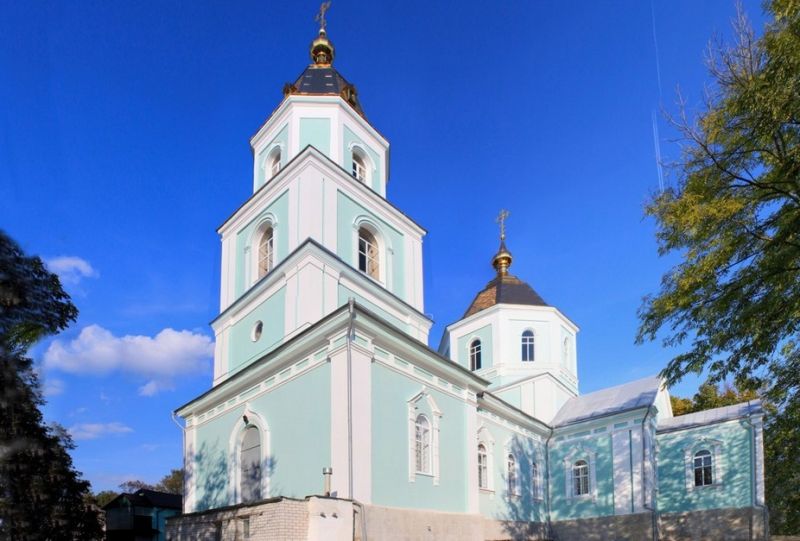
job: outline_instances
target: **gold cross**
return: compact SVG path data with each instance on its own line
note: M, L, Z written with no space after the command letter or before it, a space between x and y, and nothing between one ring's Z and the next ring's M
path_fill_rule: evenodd
M331 1L322 2L319 11L315 18L315 22L319 22L321 31L326 29L326 24L325 16L330 7Z
M495 221L500 224L500 239L503 240L505 239L505 220L509 217L510 213L506 210L502 209Z

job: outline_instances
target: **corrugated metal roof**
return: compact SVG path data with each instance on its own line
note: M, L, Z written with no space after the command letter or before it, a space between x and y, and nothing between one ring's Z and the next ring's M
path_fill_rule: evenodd
M554 418L552 424L556 427L639 408L645 408L653 404L661 385L660 377L653 376L624 384L604 389L572 398L565 403Z
M755 414L764 413L760 400L755 400L737 404L688 414L675 417L659 419L657 427L658 432L670 431L691 428L746 417Z

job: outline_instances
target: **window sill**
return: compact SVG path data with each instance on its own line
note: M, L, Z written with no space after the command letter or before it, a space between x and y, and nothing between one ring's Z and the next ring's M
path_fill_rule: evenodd
M420 476L433 478L434 477L432 473L416 471L415 474L415 476Z
M695 485L691 487L691 490L704 490L722 488L724 484L720 483L712 483L714 484L698 486Z
M495 491L492 489L487 488L483 487L479 487L479 492L489 494L494 494Z

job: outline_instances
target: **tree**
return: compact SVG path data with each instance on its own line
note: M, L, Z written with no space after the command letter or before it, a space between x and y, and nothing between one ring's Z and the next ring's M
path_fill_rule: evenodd
M719 385L711 382L707 382L701 385L697 393L691 398L684 398L670 395L673 412L675 416L731 405L758 399L758 394L751 389L742 387L736 387L729 384Z
M183 494L184 484L184 470L182 469L172 469L170 473L165 476L156 486L156 490L176 494Z
M143 489L150 490L156 490L154 486L144 482L140 480L129 480L124 482L119 485L120 490L124 493L133 493Z
M101 539L102 532L97 511L85 503L90 486L73 467L69 451L74 447L71 438L61 426L44 424L40 408L44 401L32 361L26 355L27 349L40 338L64 329L77 317L77 311L62 288L57 276L49 272L38 257L25 257L17 244L0 230L0 420L0 506L0 538L21 540L46 539Z
M787 442L797 443L797 418L800 384L800 4L797 0L770 0L765 7L773 18L758 39L741 13L734 23L736 39L730 47L718 42L709 49L708 66L713 83L700 113L688 115L683 99L678 117L672 119L684 142L681 158L674 165L676 184L651 199L645 213L655 218L660 254L676 253L681 261L664 276L658 294L645 297L640 313L639 343L661 337L666 346L682 348L661 373L671 386L687 374L706 372L713 383L732 378L743 387L764 389L777 412L765 431L768 449L781 430ZM775 534L800 521L800 505L786 505L788 498L775 489L779 486L792 487L774 478L770 470L767 489L773 509L783 506L788 512L773 514L772 529ZM770 469L797 471L797 460L775 448Z
M708 65L716 87L708 95L704 111L692 122L683 108L675 124L686 142L680 162L676 163L677 184L655 197L645 211L656 219L660 254L677 252L683 260L664 276L659 294L646 297L640 312L641 323L637 340L655 339L660 331L666 330L665 345L674 346L691 342L689 349L672 359L663 373L671 385L688 373L709 369L713 382L732 376L742 381L768 379L781 367L793 367L785 381L768 380L778 390L796 392L800 378L800 350L797 343L800 321L800 121L800 5L796 0L773 0L769 7L775 19L757 41L742 14L736 21L737 43L732 47L719 46L711 53Z

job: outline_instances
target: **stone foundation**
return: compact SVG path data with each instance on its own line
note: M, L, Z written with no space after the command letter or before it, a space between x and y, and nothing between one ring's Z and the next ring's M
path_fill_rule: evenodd
M493 520L475 514L441 512L363 505L353 501L312 496L302 500L279 498L174 517L167 520L167 541L238 541L245 538L245 531L249 528L250 538L266 541L374 541L436 540L441 541L574 541L649 541L653 539L653 521L650 513L614 516L552 522L549 538L546 524ZM764 510L743 508L664 514L658 520L658 541L763 541L767 539Z
M766 515L765 509L749 508L704 510L685 513L676 513L664 514L659 517L659 540L666 541L759 541L768 539Z

